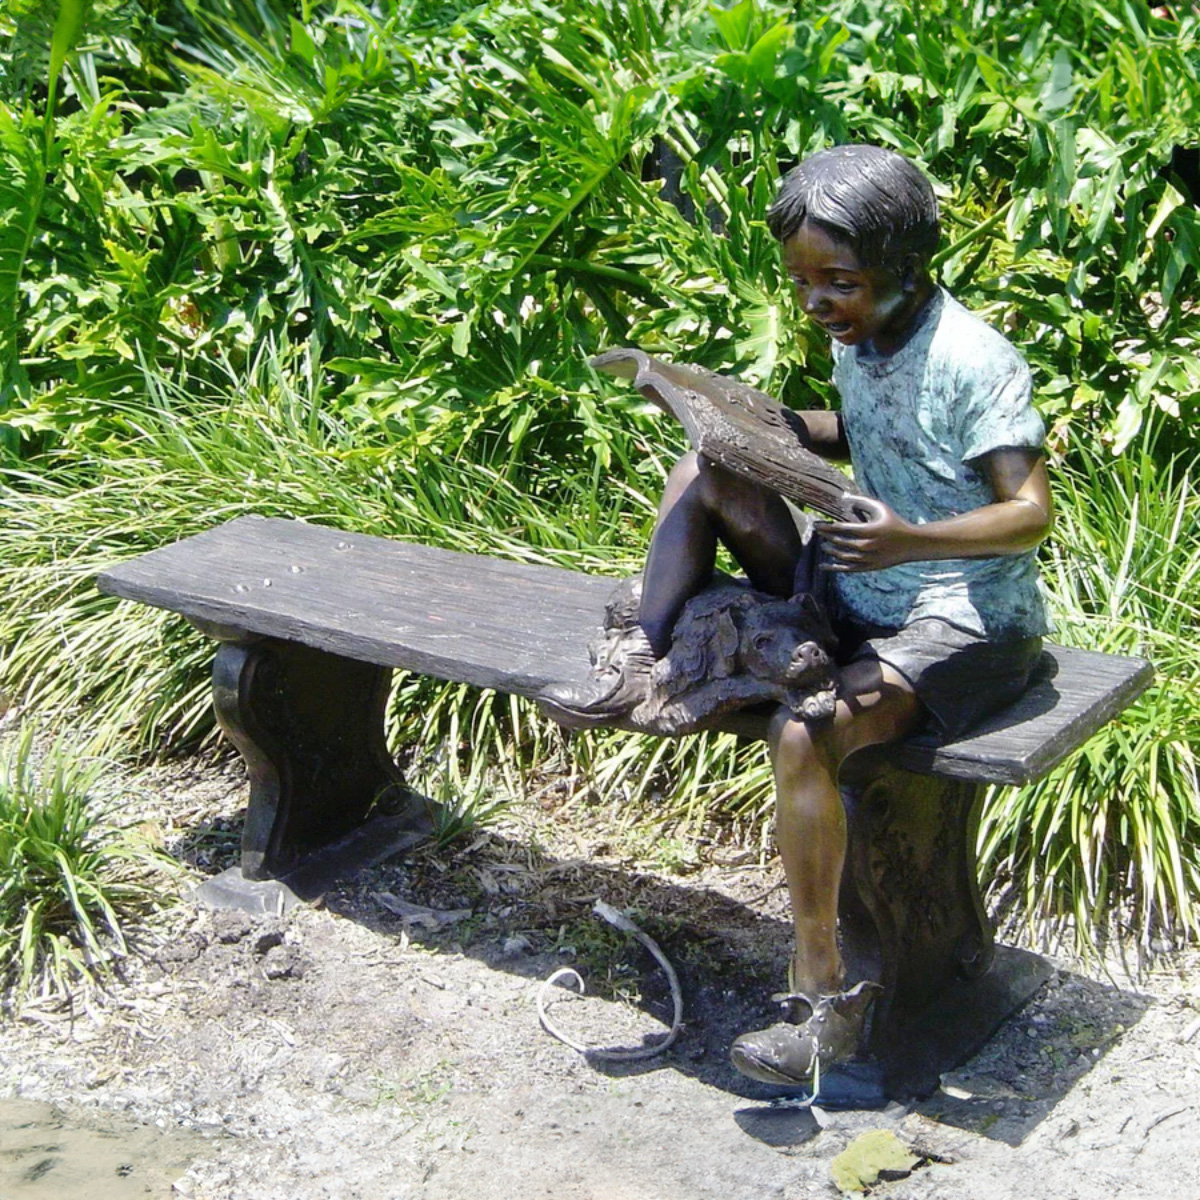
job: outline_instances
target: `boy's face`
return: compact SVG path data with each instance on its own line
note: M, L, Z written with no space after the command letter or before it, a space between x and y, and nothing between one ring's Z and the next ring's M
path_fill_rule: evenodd
M845 243L834 239L822 227L806 222L782 246L783 265L796 290L797 297L806 315L844 346L865 344L881 353L888 353L900 345L919 305L911 289L906 291L898 274L885 268L863 266L854 251Z

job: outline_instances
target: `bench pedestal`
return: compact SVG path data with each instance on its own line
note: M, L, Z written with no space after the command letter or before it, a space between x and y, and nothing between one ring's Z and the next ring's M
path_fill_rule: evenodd
M383 724L392 670L295 643L221 631L227 635L218 650L213 668L214 706L218 722L246 760L250 782L250 796L242 842L242 873L248 880L288 879L320 852L342 847L371 820L384 819L390 828L410 834L409 845L433 834L433 821L428 803L405 784L386 746Z
M903 1099L928 1095L937 1088L940 1075L978 1050L1007 1016L1026 1001L1049 976L1049 966L1037 956L993 945L993 927L984 909L977 882L975 848L984 788L969 781L916 774L886 762L886 751L862 755L843 772L842 796L847 812L848 849L839 901L840 945L851 983L863 978L879 982L884 989L872 1008L866 1049L873 1061L858 1080L860 1092L865 1074L883 1098ZM822 1090L837 1086L834 1078Z
M874 1007L874 1043L888 1040L892 1029L957 978L975 978L987 970L993 959L993 933L979 894L974 849L984 789L965 781L917 775L876 759L860 765L843 784L842 795L847 813L848 845L840 901L843 953L851 979L868 978L883 985L884 992Z

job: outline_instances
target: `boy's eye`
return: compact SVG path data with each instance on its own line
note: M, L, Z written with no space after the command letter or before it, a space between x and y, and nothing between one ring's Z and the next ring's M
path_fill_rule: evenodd
M856 281L838 279L831 282L834 289L842 293L848 294L856 290L858 286Z

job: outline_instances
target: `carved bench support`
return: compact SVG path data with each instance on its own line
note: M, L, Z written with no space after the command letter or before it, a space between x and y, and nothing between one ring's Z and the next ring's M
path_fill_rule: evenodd
M850 971L883 984L885 992L875 1007L876 1037L902 1017L892 998L903 996L907 1006L919 1008L953 979L978 977L990 965L993 955L992 930L982 904L976 878L974 847L984 789L968 782L921 776L892 767L883 767L871 778L842 790L847 812L849 845L841 895L844 950Z
M216 718L244 757L250 776L250 798L242 845L242 873L246 879L286 878L310 855L334 845L361 828L370 817L384 815L417 833L428 834L431 824L426 802L408 788L385 746L384 719L391 670L291 642L249 638L224 642L217 652L213 673Z
M1022 1005L1049 976L1049 967L1036 956L993 946L993 928L983 906L977 882L975 847L984 788L973 782L923 775L869 760L842 783L847 814L848 850L840 896L840 931L849 980L865 978L880 982L885 989L873 1008L868 1046L878 1087L889 1097L905 1098L932 1093L941 1073L981 1047L1007 1015Z

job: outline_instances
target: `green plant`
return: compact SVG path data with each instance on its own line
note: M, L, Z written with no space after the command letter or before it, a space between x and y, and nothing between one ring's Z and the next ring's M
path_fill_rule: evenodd
M508 699L462 687L442 690L431 711L427 711L425 745L433 739L429 735L440 725L437 708L445 705L445 732L431 753L417 759L406 778L415 789L434 800L434 838L437 849L469 836L497 820L517 793L512 769L519 766L519 759L502 740L503 723L492 720L491 707ZM462 715L471 717L465 729L460 724ZM476 702L471 710L468 705L472 691Z
M80 760L66 743L56 742L38 763L31 725L20 733L0 764L0 979L11 997L20 998L36 987L62 991L103 976L126 951L127 923L152 906L156 892L146 879L146 856L123 831L106 824L94 793L102 765Z
M1200 505L1189 463L1158 460L1148 435L1135 451L1115 460L1096 450L1078 452L1076 467L1060 467L1056 481L1060 510L1046 574L1053 592L1059 639L1085 647L1146 655L1156 667L1156 681L1140 700L1091 738L1085 747L1035 787L997 792L985 810L980 837L982 869L1002 888L1012 888L1018 910L1048 933L1069 924L1078 943L1085 947L1113 915L1146 945L1153 935L1194 935L1200 925L1200 765L1196 749L1200 744L1200 604L1200 548L1195 537Z
M205 639L176 618L104 597L95 590L94 574L107 565L247 512L308 519L360 532L414 537L450 548L517 556L532 561L610 571L629 561L649 518L649 502L620 491L598 497L591 469L579 477L432 457L417 469L401 448L362 446L351 415L326 411L319 380L299 378L269 345L245 372L230 370L224 383L197 389L186 376L172 380L146 371L155 404L111 405L111 419L125 427L129 442L56 457L53 469L0 471L0 576L8 602L0 613L0 684L13 698L82 723L96 735L95 749L130 744L163 752L194 744L212 729L207 669L212 656ZM420 709L427 719L395 731L403 742L428 735L430 745L442 741L446 731L433 728L451 710L447 703L431 704L428 690Z
M11 451L113 437L109 404L142 398L136 359L204 381L214 360L244 365L264 339L307 348L310 368L328 372L326 402L352 406L363 439L404 439L428 453L572 461L583 452L638 476L621 429L641 416L626 400L614 422L583 360L607 342L631 341L739 372L798 403L824 403L829 352L794 323L762 215L781 169L805 152L836 140L875 139L915 155L939 181L948 232L939 267L959 296L1006 326L1032 361L1059 440L1098 428L1119 450L1153 411L1165 411L1182 438L1200 386L1200 359L1186 289L1200 262L1199 226L1176 160L1200 108L1196 16L1169 19L1085 0L994 6L847 0L820 9L746 0L724 7L685 0L644 0L617 13L605 0L468 6L380 5L178 0L147 13L115 2L64 3L62 28L24 16L0 31L0 197L10 213L0 248L2 423ZM52 93L44 98L17 65L35 63Z
M373 1081L376 1092L375 1106L394 1105L406 1117L417 1118L427 1115L427 1110L440 1101L451 1091L454 1063L443 1060L407 1080L398 1080L379 1075Z
M1200 353L1194 304L1200 230L1185 161L1200 110L1200 20L1193 11L1084 0L811 2L668 0L484 0L480 4L269 0L16 0L0 9L0 548L0 688L99 730L103 744L161 751L194 744L210 732L206 643L179 621L98 596L90 580L102 566L249 510L619 574L638 563L678 430L636 397L593 376L587 356L619 342L739 373L799 406L831 403L828 349L796 320L762 216L780 171L831 141L875 140L913 155L938 183L946 234L937 268L958 297L1007 331L1034 367L1038 397L1069 471L1107 471L1092 443L1127 456L1134 474L1195 457ZM647 809L689 837L714 822L764 829L772 789L762 753L715 735L672 744L614 734L564 741L527 707L406 678L391 716L393 742L418 761L445 745L468 779L486 762L520 786L553 762L631 822ZM1128 777L1037 793L1062 845L1074 797L1117 789L1169 814L1183 842L1192 794L1181 748L1111 740L1103 745ZM1052 902L1026 888L1035 910L1088 911L1158 871L1174 880L1153 902L1154 921L1193 888L1186 856L1091 857ZM1088 581L1052 556L1056 588L1088 637L1126 647L1138 641L1102 614L1105 588L1133 597L1115 562ZM1191 730L1191 692L1164 684L1125 720ZM987 860L1007 879L1024 861L1003 834ZM1103 819L1105 845L1123 844L1124 807ZM1089 490L1060 495L1064 531L1076 505L1095 507ZM1138 448L1146 427L1158 431L1147 462ZM1187 539L1177 537L1169 555L1186 565ZM1153 642L1151 657L1171 663L1170 645Z

